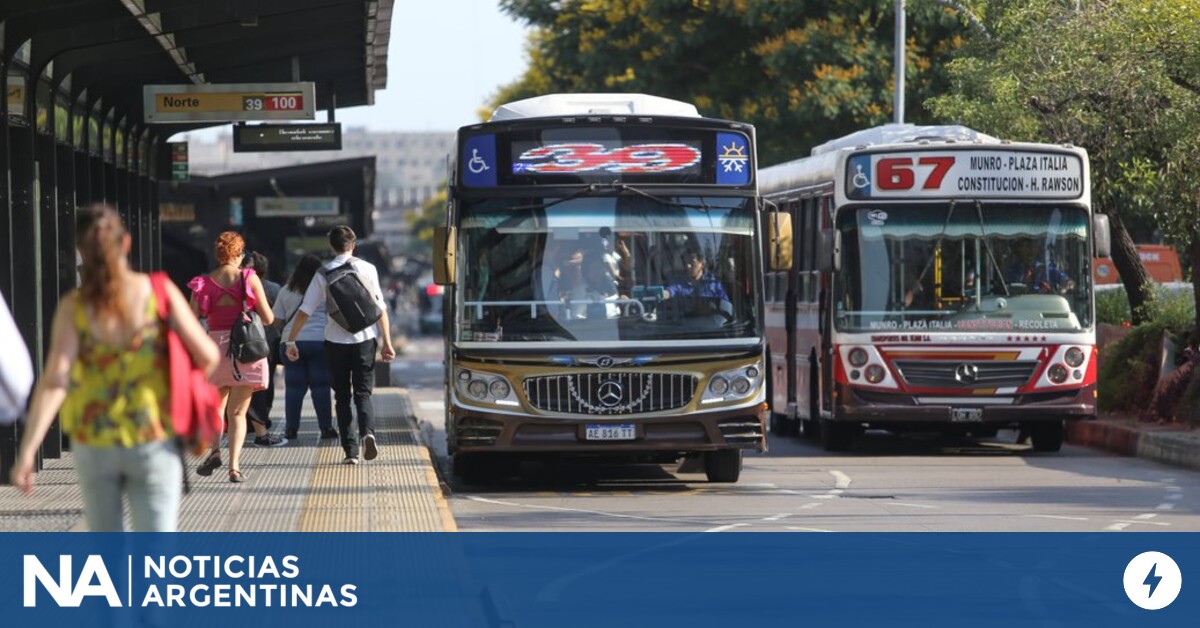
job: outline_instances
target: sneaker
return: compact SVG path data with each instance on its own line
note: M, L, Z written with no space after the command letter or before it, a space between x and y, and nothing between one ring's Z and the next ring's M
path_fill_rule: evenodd
M263 436L255 437L254 441L254 445L261 447L274 447L286 445L289 441L285 438L281 438L271 434L267 434Z
M351 456L347 455L342 462L342 463L346 465L359 465L359 458L356 456Z
M201 476L210 476L218 468L222 466L222 461L219 453L214 453L207 457L196 469L196 473Z
M289 429L285 431L285 437L289 440L296 440L298 436L298 430Z
M336 439L340 436L337 430L333 428L325 428L321 430L321 439Z
M372 434L367 434L363 439L363 458L368 461L373 460L377 457L378 453L374 435Z

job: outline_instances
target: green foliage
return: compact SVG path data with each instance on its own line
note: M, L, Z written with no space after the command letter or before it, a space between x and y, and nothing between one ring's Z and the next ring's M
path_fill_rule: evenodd
M783 2L768 0L500 0L503 10L534 27L528 46L531 66L519 80L500 89L492 105L551 92L643 92L692 102L704 115L750 122L757 127L760 162L765 165L805 156L812 146L852 131L886 122L892 118L894 1L890 0L831 0L827 2ZM907 13L906 110L908 121L926 124L934 119L921 103L947 88L942 69L970 33L961 16L935 0L909 0Z
M1129 302L1123 287L1097 292L1096 297L1096 322L1102 324L1120 325L1131 321Z
M446 225L447 190L444 183L437 192L423 204L422 208L409 214L408 220L413 238L410 253L420 252L428 254L432 245L434 227Z
M1148 323L1137 327L1122 339L1104 348L1098 375L1098 406L1101 411L1133 412L1148 407L1158 375L1158 352L1164 327L1157 323Z

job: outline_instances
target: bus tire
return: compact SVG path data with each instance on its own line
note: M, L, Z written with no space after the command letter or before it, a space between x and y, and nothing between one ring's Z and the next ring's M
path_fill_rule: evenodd
M465 453L461 452L454 455L452 463L453 474L469 485L484 485L490 483L494 478L491 461L486 454L478 453Z
M844 423L821 420L820 425L820 440L824 451L837 452L850 450L855 434L856 426Z
M738 482L742 468L742 449L724 449L723 450L709 451L704 453L704 466L706 475L709 482L718 482L733 483Z
M1064 439L1065 426L1062 420L1041 422L1032 426L1031 431L1032 449L1037 452L1060 452Z
M801 435L806 439L815 441L820 438L820 413L818 375L815 358L810 356L809 397L809 419L799 420Z

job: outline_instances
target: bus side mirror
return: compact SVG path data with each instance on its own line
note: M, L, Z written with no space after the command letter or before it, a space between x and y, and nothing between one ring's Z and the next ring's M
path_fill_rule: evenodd
M453 284L456 273L456 253L457 247L455 227L438 226L434 228L432 261L434 280L435 284L444 286Z
M1111 240L1109 220L1106 214L1094 214L1093 220L1094 257L1101 258L1109 258L1111 254Z
M793 254L794 248L792 227L790 214L783 212L776 211L768 213L768 243L769 265L771 270L775 271L790 270L793 265Z
M817 270L822 272L841 271L841 232L833 229L823 229L819 234L817 254Z

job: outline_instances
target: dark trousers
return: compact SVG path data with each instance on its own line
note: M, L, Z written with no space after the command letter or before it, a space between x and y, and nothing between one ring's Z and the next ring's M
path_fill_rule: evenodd
M357 456L359 451L359 439L374 431L374 414L372 400L377 339L371 339L364 342L355 344L342 344L325 341L325 349L335 401L335 410L343 448L348 456ZM351 409L352 400L357 411L358 427L357 433L351 432L350 427L354 416Z
M253 393L247 415L252 420L271 427L270 415L275 395L275 374L280 361L280 352L277 344L275 350L268 353L267 388Z
M333 429L331 414L331 392L328 362L326 358L324 341L298 341L296 345L300 356L297 361L283 360L286 389L285 396L285 426L288 431L298 431L304 398L311 389L312 401L320 430Z

